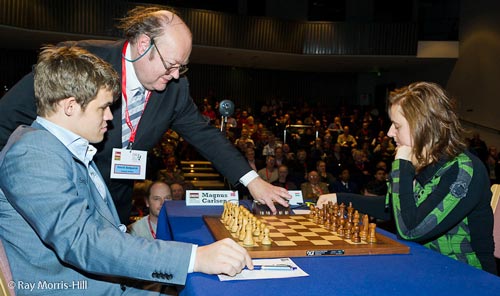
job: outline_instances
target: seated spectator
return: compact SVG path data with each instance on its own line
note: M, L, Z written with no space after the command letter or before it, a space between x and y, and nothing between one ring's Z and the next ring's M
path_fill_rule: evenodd
M362 123L362 128L357 131L355 139L357 140L358 146L360 148L362 147L364 143L368 143L368 146L373 138L373 137L371 129L369 127L369 123L370 122L366 121Z
M376 169L372 179L367 183L362 187L364 187L363 192L364 195L379 196L385 196L387 192L387 173L384 169L380 168Z
M362 185L367 183L372 178L371 173L372 169L370 164L365 154L362 150L356 149L352 149L352 155L353 161L350 167L350 179L355 183L361 186Z
M333 192L338 193L342 192L349 193L359 193L359 185L350 180L350 173L349 169L345 168L341 171L341 173L338 178L333 184Z
M318 172L313 170L308 173L308 181L301 184L301 189L304 200L307 201L316 202L319 196L324 194L329 193L328 187L326 183L320 182L320 178Z
M157 180L162 181L170 185L173 183L183 183L185 179L182 170L178 169L177 165L177 161L175 156L170 156L166 159L165 164L165 169L163 169L159 171L157 176Z
M169 185L162 181L158 181L153 183L149 186L147 198L146 196L145 201L146 205L149 209L149 215L146 216L135 222L128 227L129 233L136 236L147 238L148 240L152 240L156 239L156 230L158 218L161 208L165 200L172 200L172 194Z
M170 186L170 187L172 194L172 200L184 200L185 198L185 190L183 186L181 184L177 183L172 183Z
M313 141L313 146L310 148L309 153L310 161L315 164L318 162L316 161L322 160L326 158L326 154L323 147L323 142L321 138L316 138L314 142Z
M258 160L255 156L255 152L254 148L248 147L247 147L245 151L245 158L247 159L248 163L252 169L256 172L258 172L261 168L265 167L265 165L263 161L259 158Z
M346 154L342 152L342 149L339 143L334 143L332 147L332 151L328 155L326 159L325 159L327 166L327 171L331 172L334 176L338 176L341 172L341 169L347 165L350 159Z
M131 219L131 223L135 222L138 219L148 214L148 208L145 202L148 196L148 190L153 182L150 180L136 180L134 184L132 196L132 209L130 217Z
M285 156L284 155L283 150L281 146L279 146L275 148L275 154L274 152L275 159L275 163L276 167L279 167L281 165L285 165L287 164L287 160Z
M336 116L335 118L334 116L334 121L328 125L328 130L332 136L332 140L335 141L337 141L339 135L343 133L343 127L340 116Z
M254 142L250 137L249 130L245 128L244 127L241 131L241 134L239 138L237 140L236 138L235 144L236 146L241 147L240 144L244 143L246 144L251 143L252 147L255 147L255 143Z
M278 171L275 165L275 160L274 156L270 155L266 156L266 166L260 170L258 171L258 175L267 182L269 183L273 183L274 181L278 180Z
M297 152L296 159L295 159L289 163L289 168L291 173L290 175L291 181L297 184L301 184L307 181L307 173L314 167L310 164L307 153L305 149L299 149Z
M347 151L349 151L353 148L357 148L357 142L355 138L350 134L350 131L349 126L345 125L343 129L343 133L338 136L337 141L341 146L341 147Z
M293 151L291 151L291 149L289 145L285 143L285 144L282 145L283 154L288 162L289 162L295 159L295 155Z
M276 140L275 135L271 133L269 133L268 136L268 140L267 144L263 147L262 154L263 156L272 155L274 156L275 154L275 148L281 146L281 144L277 143Z
M297 185L289 180L288 179L288 167L285 165L280 165L278 168L278 180L274 181L272 184L286 189L289 190L297 190Z
M326 183L330 192L332 192L333 184L336 180L336 179L331 173L326 171L326 165L325 161L321 160L316 163L316 169L320 178L320 182Z
M395 151L395 147L391 140L388 136L384 136L381 143L376 146L373 151L373 156L375 160L379 161L383 161L387 163L391 163L394 158Z

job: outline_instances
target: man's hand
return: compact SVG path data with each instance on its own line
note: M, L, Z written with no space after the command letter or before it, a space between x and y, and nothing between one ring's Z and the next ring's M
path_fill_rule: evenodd
M323 205L326 205L330 200L332 203L336 203L337 201L337 197L336 193L332 193L328 194L320 195L316 203L316 206L320 209L322 209Z
M267 205L273 214L276 214L277 211L274 205L274 201L286 207L289 207L288 200L292 198L292 197L285 188L280 187L272 185L261 178L257 177L250 182L247 187L252 196L255 200L259 202Z
M253 269L253 264L251 258L248 253L247 250L238 244L233 240L229 237L206 246L201 246L197 248L196 257L194 268L194 272L202 272L208 274L225 274L230 276L234 276L242 271L246 265L249 269Z

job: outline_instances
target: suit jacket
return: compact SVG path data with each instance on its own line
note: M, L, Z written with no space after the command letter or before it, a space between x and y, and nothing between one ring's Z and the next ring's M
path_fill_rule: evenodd
M0 155L0 238L3 242L12 270L13 278L16 283L36 283L31 295L46 295L50 292L43 288L43 281L50 283L75 283L82 280L88 285L84 291L73 288L49 291L60 295L115 295L123 293L119 283L125 283L128 278L166 283L185 284L192 246L186 243L159 241L150 242L143 238L135 237L121 231L117 212L109 194L103 199L89 176L86 166L81 162L53 135L35 121L32 128L20 126L13 134L10 141ZM16 284L18 295L26 292Z
M177 132L199 151L201 155L211 161L217 170L226 177L232 183L236 185L241 177L251 170L244 158L218 129L214 128L199 112L189 93L189 84L186 77L170 81L164 91L160 92L153 91L138 126L136 138L133 149L149 151L161 138L164 133L170 128ZM95 147L99 149L94 159L112 195L122 223L128 224L131 204L133 181L129 180L110 179L112 148L121 148L122 123L121 104L121 98L112 107L113 119L110 125L105 140ZM36 117L36 110L33 86L33 73L30 73L14 86L0 101L0 149L4 146L9 135L20 124L30 125ZM86 49L111 64L121 77L122 50L124 45L124 41L85 40L85 41L63 43L67 45L75 45Z

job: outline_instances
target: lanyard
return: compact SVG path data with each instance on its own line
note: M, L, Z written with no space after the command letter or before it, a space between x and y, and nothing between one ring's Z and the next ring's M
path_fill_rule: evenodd
M152 227L152 225L150 221L150 217L148 214L148 223L151 234L154 239L156 239L156 234Z
M134 128L131 121L128 109L128 99L126 91L126 63L125 59L126 49L128 45L128 41L126 41L122 50L122 95L124 99L125 103L125 120L127 125L131 131L128 148L131 148L132 144L134 143L137 131L138 126L150 97L152 92L147 91L148 93L145 101L144 108L141 113L139 120Z

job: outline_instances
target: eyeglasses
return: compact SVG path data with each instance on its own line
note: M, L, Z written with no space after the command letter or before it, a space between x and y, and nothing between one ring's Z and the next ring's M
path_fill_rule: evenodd
M162 62L166 72L166 74L170 74L171 73L177 69L179 71L179 75L183 75L190 69L186 66L188 65L170 66L170 67L166 65L168 65L161 54L155 42L154 43L154 39L151 38L151 42L155 48Z

